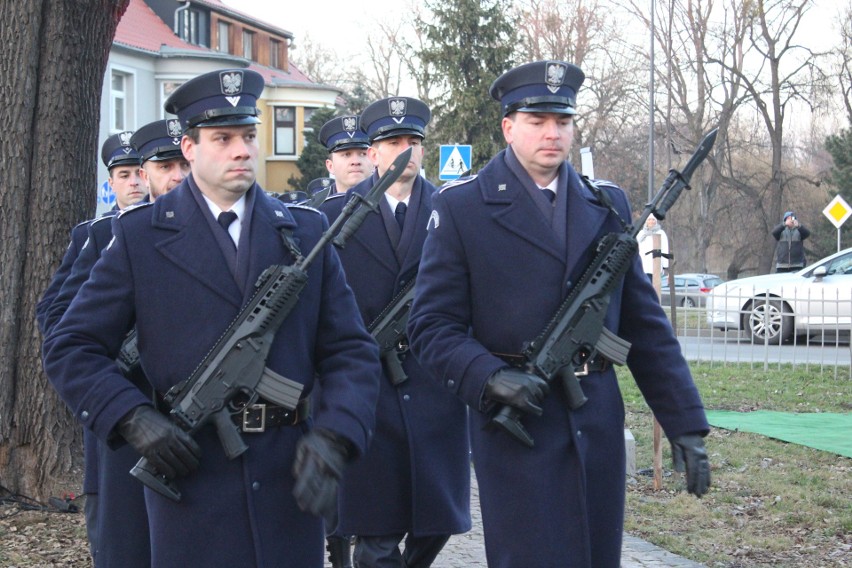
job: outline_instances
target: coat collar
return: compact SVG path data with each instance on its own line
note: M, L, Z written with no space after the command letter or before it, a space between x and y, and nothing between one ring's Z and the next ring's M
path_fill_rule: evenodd
M188 177L178 187L156 200L152 207L152 227L164 231L154 246L166 259L239 308L245 299L231 274L224 256L201 209L191 193ZM284 249L282 240L278 234L282 228L295 229L296 220L284 204L267 196L256 183L253 188L258 192L253 205L253 218L250 229L251 260L249 282L253 282L263 269L276 262L281 262Z
M506 165L506 155L509 150L504 150L492 159L493 167L483 169L479 175L481 196L485 204L491 206L493 219L501 226L566 264L567 271L571 271L585 251L598 240L603 228L604 221L609 212L608 208L597 203L597 199L582 181L571 165L566 162L561 166L559 191L567 191L567 205L566 250L562 250L556 237L533 201L526 193L524 182Z

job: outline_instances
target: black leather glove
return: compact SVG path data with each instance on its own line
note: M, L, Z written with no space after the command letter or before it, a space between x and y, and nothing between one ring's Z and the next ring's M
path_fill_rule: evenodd
M710 485L710 467L703 439L699 434L688 434L676 437L671 440L673 462L674 470L680 472L686 472L687 491L699 497L707 492Z
M546 381L536 375L510 368L506 368L497 371L487 379L484 391L485 399L492 402L501 403L514 407L525 413L540 416L543 411L540 404L549 391L549 386Z
M119 434L159 472L168 478L186 475L198 468L201 449L192 437L151 406L143 405L133 409L118 422L117 429Z
M293 493L300 510L323 517L331 522L337 515L337 494L338 484L344 467L354 453L349 442L344 438L330 431L319 428L308 433L298 442L293 470L296 481Z

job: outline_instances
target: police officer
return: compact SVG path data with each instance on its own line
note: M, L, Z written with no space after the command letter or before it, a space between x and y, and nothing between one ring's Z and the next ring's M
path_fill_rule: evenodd
M116 205L103 216L111 216L119 210L144 199L146 193L140 188L139 167L139 156L130 143L133 131L123 131L107 138L101 148L101 158L109 173L109 183L116 194ZM36 318L40 332L45 338L58 318L49 318L50 311L63 285L70 276L74 264L87 242L91 219L78 224L72 228L70 242L58 268L36 307ZM83 492L86 496L84 512L86 517L87 535L93 560L97 561L99 509L98 496L97 447L95 438L88 432L84 430L84 465Z
M414 355L450 391L469 404L471 444L478 481L488 564L492 567L619 567L625 493L624 408L612 364L597 356L579 371L587 403L570 412L561 384L549 386L540 378L515 367L526 342L536 338L588 265L603 234L624 231L618 217L629 223L631 209L623 190L609 184L588 187L566 160L572 143L576 96L585 76L579 67L560 61L540 61L516 67L496 79L489 92L503 107L502 131L508 146L474 176L436 194L408 328ZM670 440L677 463L685 459L688 490L700 497L709 486L709 467L702 437L709 431L702 403L673 332L636 255L625 279L612 295L604 325L632 344L627 365ZM490 422L494 411L505 404L519 410L535 444L531 449Z
M115 194L115 210L122 210L143 200L148 194L142 182L139 171L139 157L131 142L133 132L126 131L108 137L102 147L102 159L109 172L109 177L108 181Z
M97 550L94 558L96 567L150 567L150 544L147 513L144 500L143 486L128 474L140 456L130 445L124 445L114 449L90 435L86 442L97 447L95 454L88 456L87 469L96 469L98 484ZM131 137L132 154L141 164L139 174L147 189L151 201L177 186L188 174L189 167L180 149L181 130L177 119L155 121L140 128ZM90 274L92 269L112 237L112 216L106 216L91 222L88 227L88 238L64 283L48 311L47 320L51 326L60 319ZM152 394L143 372L135 369L128 378L147 395Z
M400 359L408 380L394 384L386 366L376 411L377 423L375 439L368 453L347 471L340 489L340 533L355 536L354 564L362 568L395 566L424 567L430 566L450 536L470 530L469 498L470 482L469 452L465 406L433 381L401 341L401 350L390 355ZM362 113L362 125L370 141L369 156L376 169L372 176L347 192L329 197L320 208L334 220L348 200L367 193L402 151L413 148L412 157L397 182L388 189L376 212L370 214L340 252L348 282L355 294L364 322L372 322L417 274L435 187L420 175L426 126L432 116L429 108L419 100L406 97L393 97L370 104ZM400 553L399 546L404 540L404 551Z
M370 143L365 133L360 127L359 116L355 115L349 115L334 118L325 123L320 129L319 138L321 142L327 149L329 153L325 163L330 175L335 181L329 194L344 193L350 188L367 178L372 172L373 166L367 154ZM308 193L312 195L309 186Z
M270 265L293 262L317 243L328 223L316 210L286 205L268 196L255 182L258 153L256 101L263 88L263 77L248 69L228 69L202 74L179 87L166 102L166 111L177 115L184 132L180 143L192 173L176 188L149 205L137 207L120 216L113 227L114 238L45 344L45 368L58 391L79 419L103 441L126 442L168 478L180 477L182 500L177 503L146 488L153 565L322 567L323 524L320 515L328 512L343 467L364 451L372 434L380 368L377 351L358 316L355 300L345 284L338 257L330 246L319 251L307 269L309 282L291 313L275 335L265 364L270 370L303 385L302 400L290 411L260 398L233 417L250 449L234 460L227 460L212 424L190 436L152 406L147 396L119 373L114 361L125 333L135 324L142 367L159 397L190 375L250 298L260 273ZM307 415L314 380L322 382L322 415L312 422Z
M109 173L108 181L116 196L116 204L108 214L113 214L119 210L144 199L145 191L140 187L139 166L139 155L131 145L132 131L125 131L110 136L105 140L101 150L101 158ZM63 283L70 273L71 268L87 238L87 228L92 219L79 224L72 228L70 241L59 267L52 278L36 307L36 316L39 329L46 336L45 319L49 308Z
M189 164L183 156L180 144L182 133L180 122L176 119L166 119L152 122L138 129L131 138L131 143L139 152L141 164L140 175L149 192L150 202L178 186L189 173Z

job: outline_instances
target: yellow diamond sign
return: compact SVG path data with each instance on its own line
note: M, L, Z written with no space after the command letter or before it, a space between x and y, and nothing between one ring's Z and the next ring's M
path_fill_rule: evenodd
M838 194L826 207L823 211L823 213L835 227L839 229L842 224L852 215L852 207Z

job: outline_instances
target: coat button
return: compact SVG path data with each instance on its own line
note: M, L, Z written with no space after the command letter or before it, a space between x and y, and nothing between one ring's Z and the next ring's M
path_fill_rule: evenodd
M454 387L454 383L455 384L453 379L451 379L447 381L447 386L451 388Z
M256 481L252 483L252 488L254 491L258 491L259 490L261 485L260 482Z
M406 394L404 395L403 396L403 400L406 401L410 400L410 395Z
M582 437L582 433L579 429L576 433L576 434L578 438Z
M88 411L85 411L85 410L81 412L80 416L82 420L86 420L89 416L89 415Z

